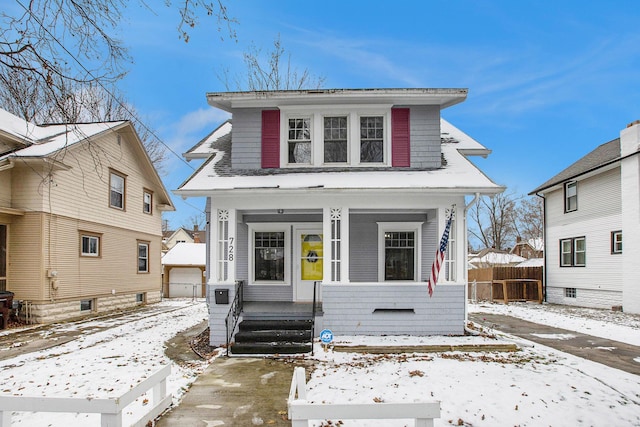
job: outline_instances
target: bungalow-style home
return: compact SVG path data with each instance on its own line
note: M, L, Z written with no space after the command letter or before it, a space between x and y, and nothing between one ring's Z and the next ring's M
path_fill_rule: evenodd
M601 145L529 193L544 197L545 251L546 293L548 301L553 303L600 308L617 308L632 313L640 313L640 287L637 282L640 275L640 210L640 121L636 121L620 132L620 137Z
M174 210L172 202L131 123L127 121L39 126L25 121L0 109L0 249L0 290L12 291L19 316L30 323L45 323L87 314L159 301L161 296L161 211Z
M206 292L204 276L206 265L206 243L193 243L181 242L174 245L167 253L162 256L163 276L163 296L171 298L202 298L206 296Z
M338 89L208 93L208 104L231 114L228 133L215 132L192 149L209 156L202 166L174 192L180 196L207 197L208 235L207 283L209 288L211 345L233 342L232 353L294 352L285 342L296 334L309 339L310 332L292 332L294 320L315 322L315 332L326 329L337 335L463 334L466 314L466 210L482 194L492 195L504 191L466 159L472 155L487 156L490 151L439 116L441 110L466 100L467 89ZM443 234L450 236L443 246L446 251L437 285L430 297L428 281Z

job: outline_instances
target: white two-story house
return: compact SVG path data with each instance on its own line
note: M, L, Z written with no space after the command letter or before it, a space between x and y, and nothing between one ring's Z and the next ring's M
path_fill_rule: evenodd
M640 287L638 283L640 276L640 152L640 121L635 121L620 132L620 137L601 145L529 193L544 197L546 297L548 302L562 304L600 308L620 308L629 313L640 313Z
M192 149L200 154L208 152L208 160L174 192L182 196L207 197L208 231L208 281L210 305L211 344L217 345L231 339L236 332L234 316L243 320L283 318L288 311L312 314L311 302L316 300L316 329L330 329L334 335L463 334L466 311L466 208L477 196L495 194L504 191L466 159L471 155L488 156L489 150L441 118L440 110L465 101L467 89L341 89L207 93L208 104L232 114L231 122L221 125L229 131L216 130ZM427 282L450 212L454 212L447 252L434 294L429 297ZM235 338L234 352L240 352L242 326ZM268 324L263 329L276 328Z

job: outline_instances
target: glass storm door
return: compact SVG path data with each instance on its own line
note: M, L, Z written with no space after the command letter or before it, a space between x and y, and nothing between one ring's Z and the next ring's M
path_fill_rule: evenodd
M295 301L313 301L314 282L321 282L323 278L323 238L322 231L318 229L296 230L296 264L294 298ZM316 300L321 301L320 284L316 288Z

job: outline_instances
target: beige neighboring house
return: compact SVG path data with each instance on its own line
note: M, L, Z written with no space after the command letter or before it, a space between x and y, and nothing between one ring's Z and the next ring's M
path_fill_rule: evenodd
M168 230L163 232L163 253L166 253L179 243L204 243L205 231L199 230L198 225L194 225L193 230L189 230L183 227L181 227L174 231Z
M162 211L175 210L171 200L131 123L126 121L81 124L36 126L0 109L0 290L13 292L18 315L31 323L45 323L108 310L158 301L161 297L161 279Z

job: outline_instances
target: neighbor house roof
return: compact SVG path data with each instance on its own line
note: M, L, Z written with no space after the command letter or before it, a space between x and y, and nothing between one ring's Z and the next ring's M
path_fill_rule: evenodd
M487 194L494 194L503 191L503 187L495 184L464 156L474 154L484 155L490 152L479 143L446 121L441 120L441 146L443 158L443 167L436 169L379 168L352 168L348 167L320 168L243 169L232 169L230 162L232 146L230 136L218 136L212 144L206 139L201 141L202 146L194 146L200 151L205 145L211 156L191 177L178 188L174 193L187 196L208 195L211 191L237 190L241 189L250 190L285 189L289 190L317 188L346 190L387 189L428 189L433 191L454 192L477 192ZM295 174L296 180L291 179L291 174Z
M529 195L534 195L564 182L574 179L620 160L621 156L620 151L620 139L618 138L601 145L544 183L529 193Z

